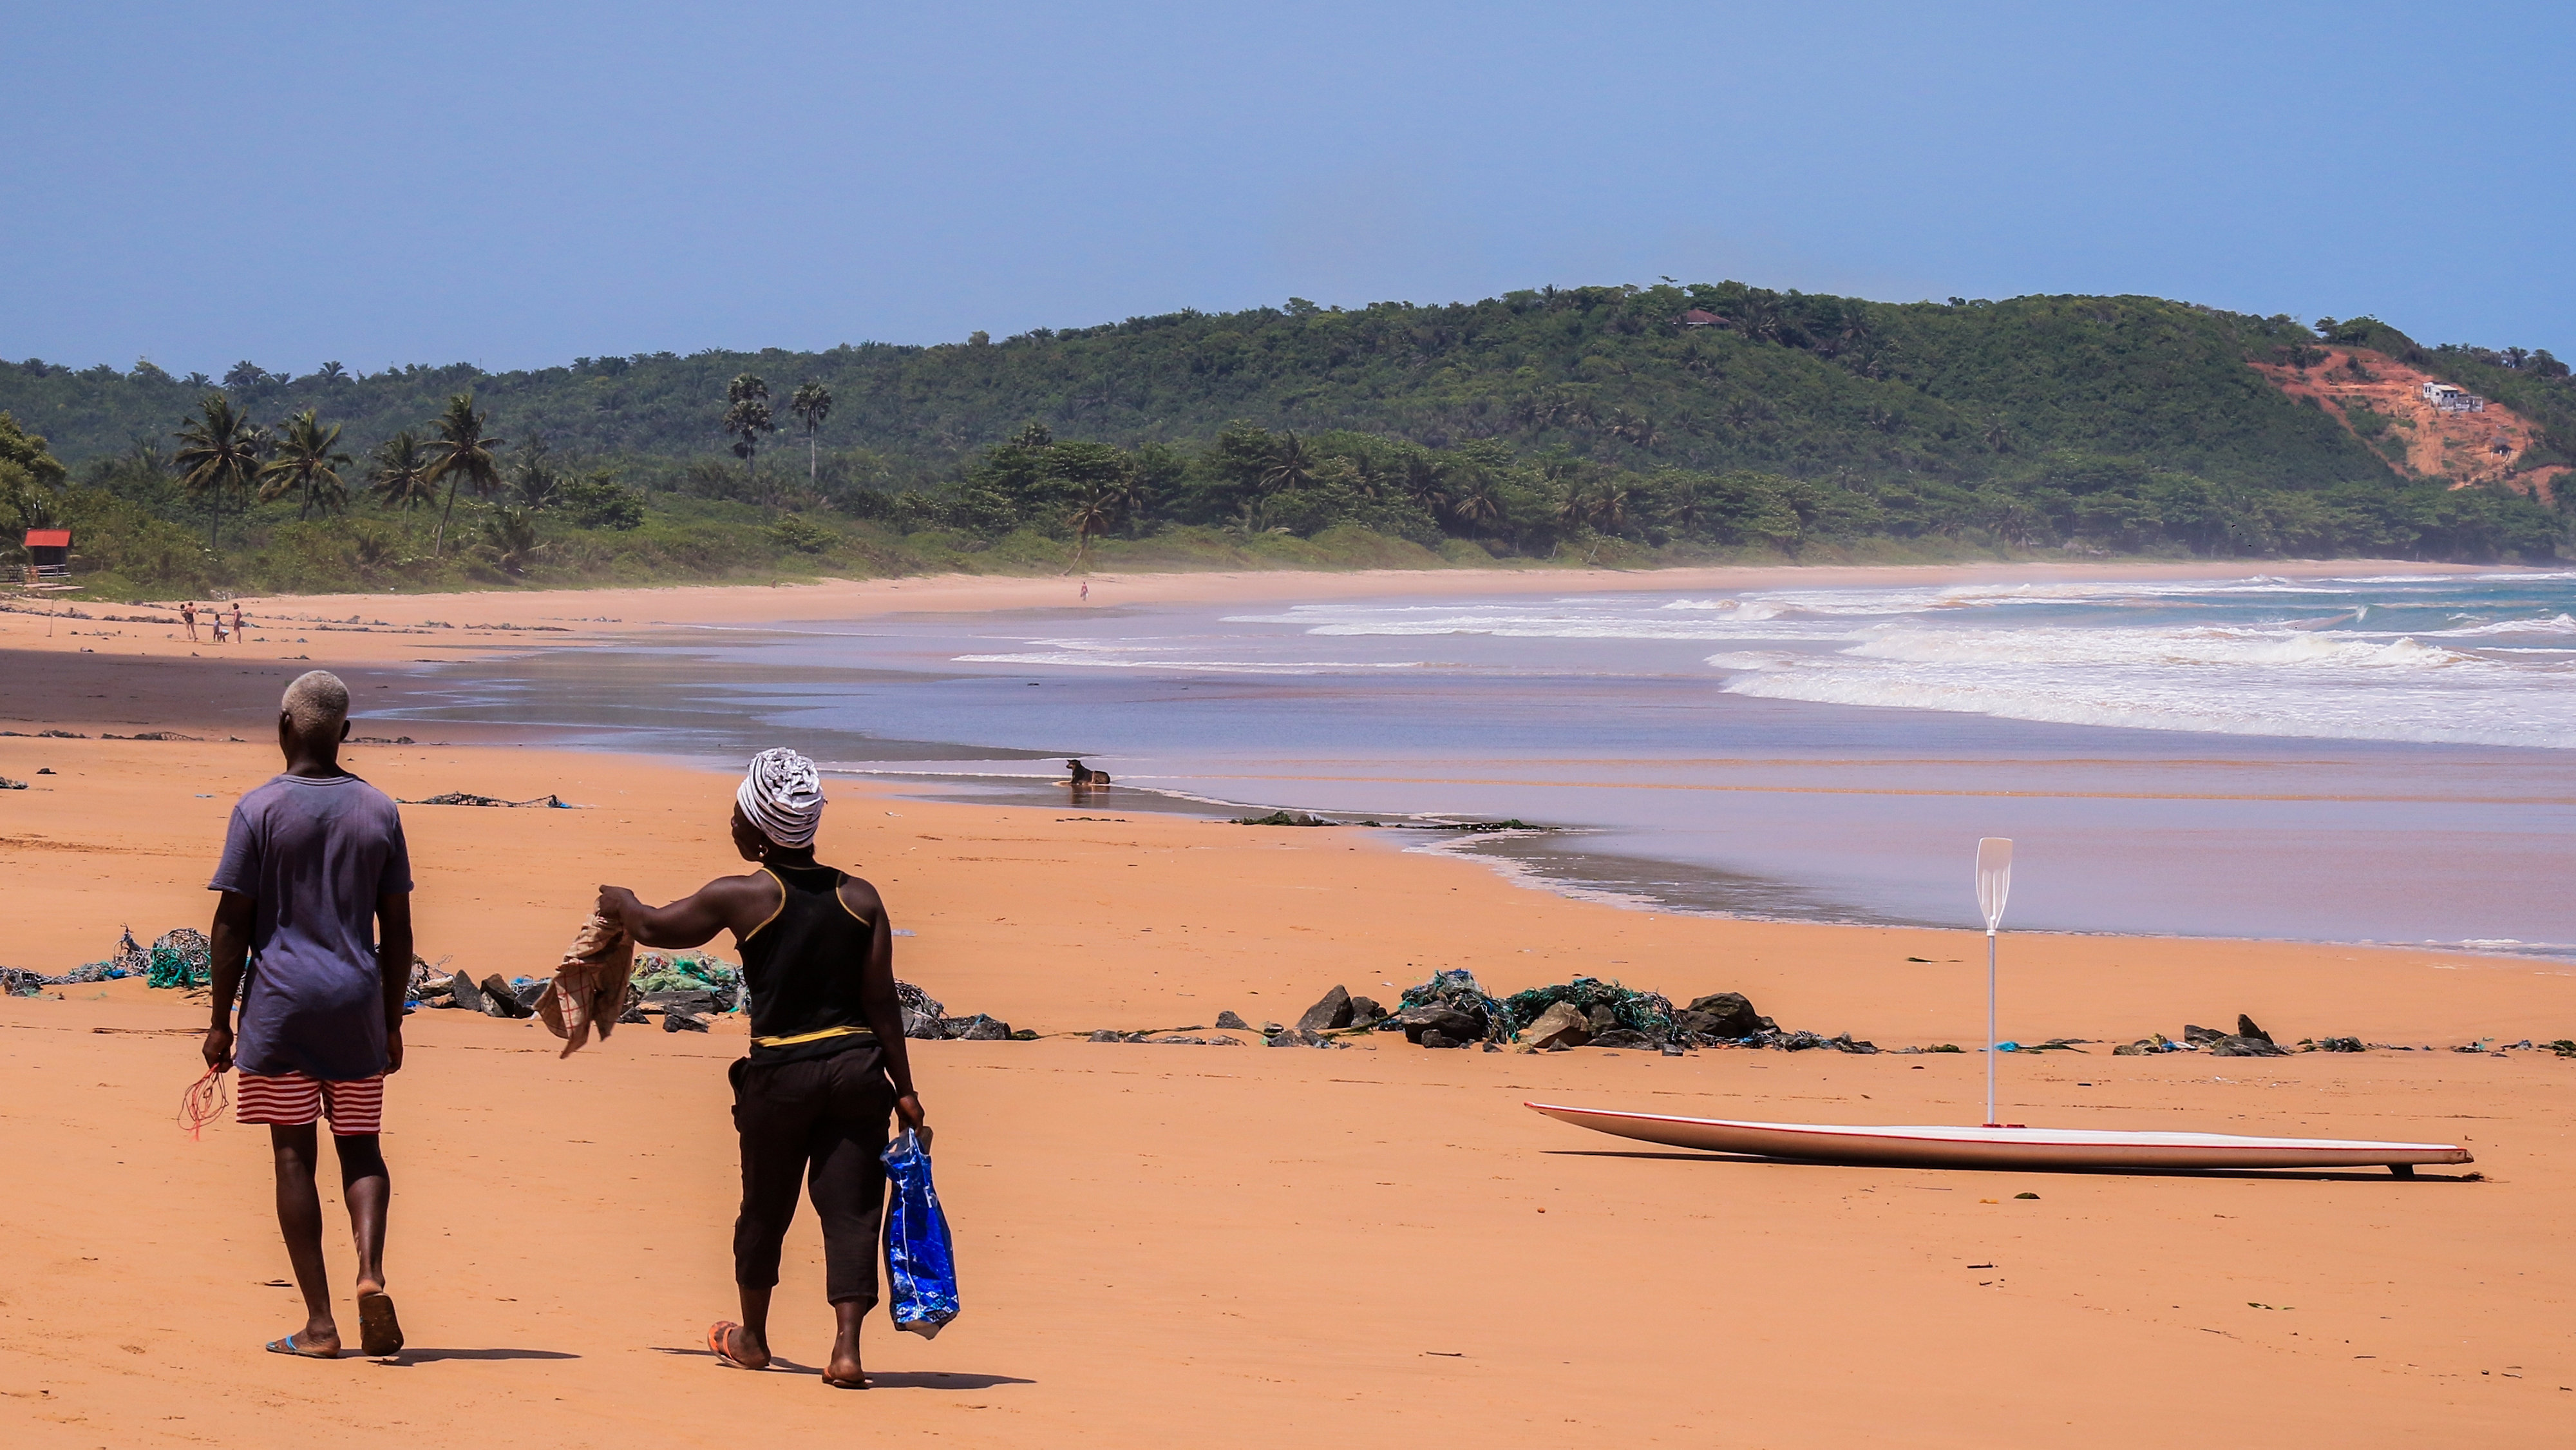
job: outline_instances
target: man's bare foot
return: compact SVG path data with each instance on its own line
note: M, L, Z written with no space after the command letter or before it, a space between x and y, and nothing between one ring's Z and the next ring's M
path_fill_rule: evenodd
M865 1389L869 1387L855 1347L845 1348L837 1346L822 1376L825 1382L835 1388L852 1389Z
M730 1321L718 1321L708 1330L708 1346L724 1365L747 1370L765 1370L770 1362L770 1352L761 1339L743 1325Z
M342 1350L335 1325L327 1323L319 1326L308 1324L305 1328L264 1346L267 1352L288 1355L321 1359L336 1359Z

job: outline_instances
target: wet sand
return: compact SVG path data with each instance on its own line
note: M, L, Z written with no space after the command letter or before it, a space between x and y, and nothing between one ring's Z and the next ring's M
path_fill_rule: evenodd
M876 1394L837 1396L804 1374L723 1372L702 1354L705 1322L728 1312L733 1163L722 1071L740 1039L630 1030L566 1062L539 1028L443 1011L415 1015L386 1138L399 1183L390 1264L413 1347L397 1364L289 1362L256 1349L295 1322L256 1132L226 1122L192 1144L170 1122L203 1010L126 982L0 1004L0 1150L23 1165L0 1339L15 1444L117 1445L333 1434L354 1414L433 1444L693 1445L851 1429L934 1432L969 1444L1653 1440L1684 1443L1982 1445L2070 1429L2105 1444L2167 1444L2182 1424L2273 1442L2557 1444L2576 1390L2575 1273L2561 1231L2575 1067L2539 1053L2006 1058L2007 1116L2031 1123L2465 1141L2483 1177L2016 1175L1750 1164L1663 1153L1547 1123L1517 1105L1534 1097L1720 1116L1862 1122L1975 1121L1979 1056L1426 1052L1380 1036L1344 1052L1043 1042L924 1046L919 1069L966 1274L967 1315L933 1344L869 1327ZM1383 832L1246 828L1120 813L1114 797L1053 809L929 804L834 782L823 853L876 878L898 914L898 968L948 1003L1052 1034L1291 1018L1334 982L1383 998L1437 966L1468 966L1499 990L1592 972L1677 996L1741 989L1784 1024L1901 1043L1972 1040L1981 1028L1979 941L1971 934L1655 917L1518 889L1473 863L1396 852ZM602 877L666 898L721 870L729 779L661 763L521 747L355 747L350 764L395 793L562 794L582 811L409 808L423 952L477 972L542 973ZM2332 1034L2425 1045L2567 1035L2576 978L2533 963L2269 944L2021 935L2007 943L2006 1035L2122 1038L2250 1013L2283 1040ZM0 798L12 920L0 961L56 971L208 911L202 881L232 797L274 768L262 745L0 739L0 772L40 787ZM774 1329L783 1356L810 1367L827 1343L817 1240L799 1223Z

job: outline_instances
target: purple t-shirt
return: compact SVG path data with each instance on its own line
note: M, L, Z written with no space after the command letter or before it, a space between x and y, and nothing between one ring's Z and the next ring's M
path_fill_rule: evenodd
M383 992L376 959L375 912L380 894L409 891L413 883L396 803L354 775L315 779L281 774L242 797L232 812L222 858L209 889L242 894L255 902L248 971L237 1030L236 1063L243 1072L272 1075L298 1071L325 1081L355 1081L383 1072L387 1064Z

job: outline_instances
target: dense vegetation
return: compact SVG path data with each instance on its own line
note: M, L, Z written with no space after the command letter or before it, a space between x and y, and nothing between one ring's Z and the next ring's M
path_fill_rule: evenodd
M490 375L464 365L281 376L244 361L221 378L0 363L0 405L69 466L44 475L0 446L0 519L54 517L77 528L83 568L119 590L437 586L476 580L657 579L934 568L1059 569L1078 563L1364 563L1574 559L1637 564L1711 557L1939 557L2048 550L2250 556L2344 554L2469 559L2551 556L2566 538L2565 517L2513 494L2398 478L2333 418L2287 399L2244 364L2317 344L2306 325L2135 297L1887 304L1725 285L1528 291L1472 304L1178 314L950 345L576 359L570 366ZM2545 430L2530 464L2576 460L2576 386L2548 353L2422 347L2372 319L2319 323L2331 339L2375 345L2531 415Z

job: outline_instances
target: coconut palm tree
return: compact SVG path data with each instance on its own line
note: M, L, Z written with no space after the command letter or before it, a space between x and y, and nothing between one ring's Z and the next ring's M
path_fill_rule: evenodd
M446 500L433 540L433 557L439 557L459 484L471 487L478 496L489 496L500 484L499 452L507 440L485 434L489 414L475 411L471 392L453 395L434 422L438 435L429 445L431 485L446 482Z
M318 505L327 514L346 508L347 490L338 470L351 462L350 455L336 450L343 425L332 425L325 431L312 408L288 418L274 458L262 468L260 496L263 503L293 492L298 498L300 522Z
M1286 432L1274 447L1271 456L1261 471L1260 482L1265 491L1280 492L1300 488L1311 479L1315 462L1312 454L1292 432Z
M496 568L514 577L522 575L549 547L539 536L533 519L528 511L501 506L484 520L479 550Z
M1068 521L1077 534L1076 567L1087 561L1091 539L1110 530L1117 521L1117 484L1105 483L1096 487L1078 502Z
M1503 519L1506 509L1501 495L1492 478L1477 474L1468 477L1447 492L1448 511L1453 519L1472 532L1489 530Z
M790 410L799 420L809 438L809 485L818 480L818 455L816 449L816 435L832 407L833 399L829 390L819 382L808 381L799 385L791 396Z
M731 450L746 462L747 476L756 476L756 454L760 434L776 431L765 380L746 372L735 377L727 388L728 407L721 421L722 432L736 439Z
M418 437L406 428L379 446L372 456L368 478L381 507L408 512L421 505L435 502L437 492L430 457Z
M219 545L220 515L225 494L247 493L258 475L266 437L223 393L209 393L201 400L199 416L182 424L175 435L181 445L174 456L185 490L210 500L210 549Z

